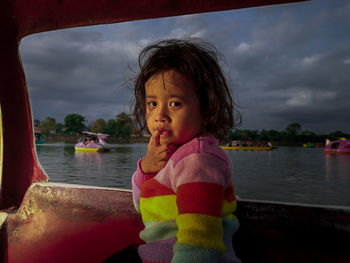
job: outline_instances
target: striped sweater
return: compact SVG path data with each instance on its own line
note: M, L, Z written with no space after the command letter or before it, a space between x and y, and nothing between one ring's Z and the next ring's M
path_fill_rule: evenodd
M178 148L169 160L164 168L155 174L143 174L140 165L141 159L138 163L138 167L132 178L133 196L135 208L140 211L145 228L140 232L140 236L146 243L139 247L139 254L144 262L240 262L235 255L232 245L232 235L238 228L239 224L233 213L236 208L236 201L231 180L231 164L229 159L222 149L217 146L217 140L208 133L192 140Z

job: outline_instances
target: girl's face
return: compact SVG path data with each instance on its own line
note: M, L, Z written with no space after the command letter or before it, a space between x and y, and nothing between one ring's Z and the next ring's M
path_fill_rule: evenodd
M194 83L183 75L174 70L170 70L165 72L155 75L148 80L145 85L146 101L146 120L149 131L152 135L158 130L160 133L159 141L161 145L166 144L182 145L193 138L201 132L203 125L203 119L200 112L200 104L198 96L195 90Z

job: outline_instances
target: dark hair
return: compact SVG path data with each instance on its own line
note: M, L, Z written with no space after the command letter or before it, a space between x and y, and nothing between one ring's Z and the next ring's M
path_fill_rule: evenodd
M175 70L192 80L197 88L197 92L200 102L200 111L206 123L205 130L220 138L226 137L229 130L233 128L241 122L241 115L236 109L227 84L226 80L220 67L216 48L209 43L201 41L197 39L190 39L184 40L170 39L157 42L144 48L141 52L138 60L140 72L135 81L134 88L133 113L140 130L143 130L146 126L146 122L145 115L146 111L145 96L145 84L154 75L170 70Z

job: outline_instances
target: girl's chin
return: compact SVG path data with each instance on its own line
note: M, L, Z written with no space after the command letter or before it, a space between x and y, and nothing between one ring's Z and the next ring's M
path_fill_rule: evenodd
M160 143L161 145L165 144L170 145L181 145L182 143L178 140L175 139L175 138L168 136L160 136Z
M160 140L160 144L163 145L161 144L166 144L170 145L171 144L176 146L180 146L186 143L192 139L185 140L181 139L177 139L173 137L162 137L161 135Z
M173 143L177 141L175 140L174 140L169 136L162 136L161 134L160 139L160 143L163 144L175 144Z

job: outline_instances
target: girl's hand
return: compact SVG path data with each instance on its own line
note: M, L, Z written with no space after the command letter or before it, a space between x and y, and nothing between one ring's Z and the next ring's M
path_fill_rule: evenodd
M161 132L157 129L154 134L151 137L147 148L147 152L144 158L141 163L141 168L144 174L157 172L164 168L168 160L175 151L176 151L177 147L174 145L161 145L160 142L160 138Z

